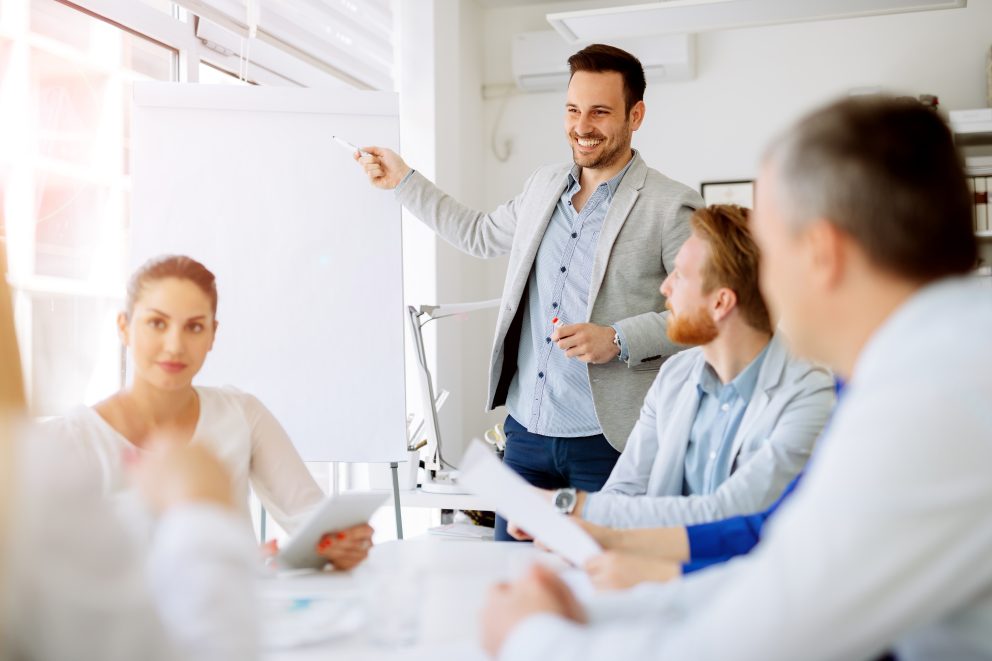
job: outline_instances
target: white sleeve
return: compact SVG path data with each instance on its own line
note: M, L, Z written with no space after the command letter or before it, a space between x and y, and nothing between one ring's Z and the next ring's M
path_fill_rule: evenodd
M59 460L64 445L40 437L20 445L24 452L12 531L4 531L11 543L8 575L13 601L3 624L17 658L97 660L102 661L163 661L255 658L253 632L257 626L251 592L254 582L251 566L254 546L237 515L194 505L167 515L152 548L149 566L143 547L137 547L101 491L98 476L76 472L78 466ZM219 655L229 649L236 654ZM149 581L149 568L155 580Z
M282 528L291 533L300 525L312 509L324 499L325 495L306 467L285 430L271 412L254 396L245 394L243 401L244 411L251 429L251 454L250 481L264 506Z
M862 397L856 410L839 411L813 465L794 495L773 518L762 543L749 555L728 566L719 594L698 598L690 588L683 592L685 619L670 626L649 615L638 620L583 627L545 616L528 620L508 638L503 657L518 660L629 658L762 661L869 658L885 650L901 635L944 619L963 606L987 597L992 581L992 507L992 482L987 475L992 456L986 401L952 392L920 401L918 384L888 387L883 397ZM975 621L966 644L990 648L986 627Z

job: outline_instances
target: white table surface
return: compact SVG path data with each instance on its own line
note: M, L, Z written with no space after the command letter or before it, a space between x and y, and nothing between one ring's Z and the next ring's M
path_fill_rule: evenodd
M374 616L365 615L366 625L355 633L307 646L279 650L267 649L263 655L264 661L298 661L324 659L359 661L386 659L397 660L457 659L461 661L481 661L486 658L478 645L480 611L489 587L495 582L517 576L535 562L563 568L562 561L527 544L450 540L423 537L410 540L389 542L373 548L368 560L352 572L331 572L261 579L262 601L280 598L338 596L355 602L374 601L373 591L378 580L398 574L408 577L418 572L424 577L420 584L420 616L418 641L411 646L400 649L382 648L368 639L367 631ZM270 620L262 626L274 626Z
M494 509L483 499L473 494L451 494L426 492L419 488L412 490L400 491L401 507L420 507L446 509L490 510ZM386 505L392 507L393 503L392 489L386 490L375 489L371 491L388 493L389 499Z

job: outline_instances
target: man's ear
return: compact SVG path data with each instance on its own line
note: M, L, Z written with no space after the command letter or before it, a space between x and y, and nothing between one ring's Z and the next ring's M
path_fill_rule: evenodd
M738 301L736 293L732 290L726 287L722 287L717 290L712 309L713 317L714 322L719 322L726 318L736 307Z
M846 257L847 237L843 230L826 220L818 220L809 224L803 235L802 240L805 245L814 282L819 287L830 289L836 287L843 277Z
M628 118L631 125L631 130L634 131L638 130L644 119L646 111L646 107L642 99L633 105L629 113Z

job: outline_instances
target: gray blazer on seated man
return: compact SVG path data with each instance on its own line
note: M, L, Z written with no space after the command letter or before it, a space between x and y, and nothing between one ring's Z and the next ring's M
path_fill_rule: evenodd
M692 233L675 258L675 269L660 286L672 313L666 333L673 342L698 345L673 357L662 367L644 401L639 418L624 451L602 490L591 494L560 488L553 498L560 511L576 514L596 523L616 527L668 526L701 523L762 510L772 503L804 466L835 402L833 379L827 371L790 356L782 336L773 333L771 320L758 286L758 252L748 228L748 209L719 204L696 211L691 218Z
M626 447L602 491L586 496L582 517L594 523L616 527L691 525L761 511L777 499L787 484L802 470L834 404L833 378L826 371L789 355L788 349L780 334L775 334L764 351L762 363L754 375L753 387L735 434L729 437L728 460L731 475L714 488L686 494L686 465L691 433L699 406L700 386L710 368L701 346L676 355L663 366L646 397L640 415Z

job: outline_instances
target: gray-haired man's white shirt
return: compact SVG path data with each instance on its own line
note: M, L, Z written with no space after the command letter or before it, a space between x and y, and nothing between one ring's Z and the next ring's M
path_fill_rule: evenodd
M747 556L666 585L651 584L601 600L591 609L592 626L580 626L549 615L529 618L511 634L499 658L517 661L580 661L605 658L764 661L872 659L891 647L900 661L992 659L992 397L992 299L986 289L955 279L925 288L891 315L863 349L828 430L798 489L769 522L760 544Z

